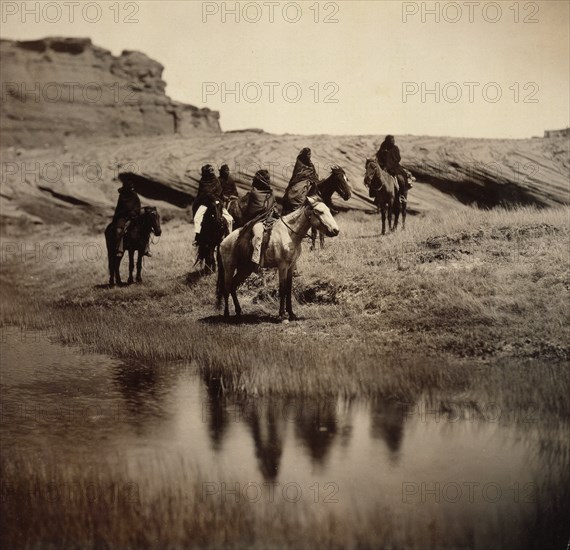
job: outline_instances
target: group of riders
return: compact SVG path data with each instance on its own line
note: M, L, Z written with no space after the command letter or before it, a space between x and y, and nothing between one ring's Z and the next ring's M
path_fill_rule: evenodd
M230 233L233 228L234 220L227 208L228 202L238 197L237 187L227 164L222 165L217 177L214 166L207 164L202 167L197 196L192 205L195 230L195 245L200 246L202 224L208 205L212 199L220 200L224 206L223 215ZM242 225L254 221L252 243L253 247L252 262L255 269L259 267L261 256L261 250L265 225L269 219L278 217L275 198L268 169L260 169L254 175L245 208L242 212ZM119 197L113 218L116 234L117 256L122 256L124 251L123 245L125 232L132 221L141 213L141 203L132 182L125 182L119 190ZM399 149L395 143L394 136L388 134L376 154L376 159L380 167L394 177L401 200L407 200L407 193L412 187L408 171L400 165L401 158ZM288 188L305 180L309 184L317 184L320 179L311 158L311 148L305 147L298 154ZM151 257L148 242L144 254Z

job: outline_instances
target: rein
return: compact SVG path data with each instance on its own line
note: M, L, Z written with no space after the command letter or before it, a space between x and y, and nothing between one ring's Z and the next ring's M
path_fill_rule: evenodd
M280 221L284 224L289 231L301 237L301 239L311 239L310 235L306 234L304 235L295 230L286 223L288 222L285 222L284 217L280 217Z
M378 170L375 170L375 172L374 177L372 177L369 184L367 185L370 189L373 181L375 176L375 178L379 180L381 184L378 188L374 189L374 192L378 192L384 188L385 187L385 183L382 178L381 175Z

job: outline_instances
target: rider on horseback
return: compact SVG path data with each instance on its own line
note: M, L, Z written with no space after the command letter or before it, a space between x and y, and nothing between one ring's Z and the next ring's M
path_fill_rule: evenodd
M139 198L135 190L133 182L125 181L120 189L118 189L119 197L113 218L113 222L115 227L117 248L116 255L122 258L124 251L124 237L127 230L133 221L140 215L141 203ZM151 256L147 243L144 255Z
M293 185L301 181L309 181L312 183L318 183L319 179L317 172L314 165L311 160L311 148L305 147L300 152L297 157L291 178L289 182L288 187Z
M413 187L408 177L408 172L400 164L401 158L399 149L395 142L394 136L390 135L387 135L376 155L380 167L396 178L397 184L402 197L406 200L408 190Z
M244 213L244 223L255 220L252 230L253 234L252 240L253 250L251 261L255 272L259 270L261 259L261 251L265 226L270 223L269 219L277 214L275 208L276 203L273 191L271 187L270 175L267 170L263 169L256 172L252 182L252 188L249 194L248 204Z
M219 174L219 180L221 184L222 188L222 197L225 202L232 197L239 197L235 181L230 174L229 165L225 164L221 166Z
M197 245L200 239L200 233L204 216L207 211L207 202L211 197L222 200L222 186L215 174L215 170L212 165L208 164L201 167L201 177L197 196L192 205L194 218L195 234L195 245ZM224 207L222 214L227 223L229 232L231 232L233 227L233 218Z

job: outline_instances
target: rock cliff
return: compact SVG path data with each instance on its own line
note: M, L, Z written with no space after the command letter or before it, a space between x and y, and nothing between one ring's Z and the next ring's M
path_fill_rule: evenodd
M0 40L0 56L2 61L1 82L2 97L1 106L1 145L5 147L14 145L32 148L57 145L79 138L167 135L177 134L188 136L203 132L220 132L219 112L173 101L165 93L166 84L162 79L163 65L136 51L124 51L117 58L109 51L94 45L89 38L50 38L31 41Z

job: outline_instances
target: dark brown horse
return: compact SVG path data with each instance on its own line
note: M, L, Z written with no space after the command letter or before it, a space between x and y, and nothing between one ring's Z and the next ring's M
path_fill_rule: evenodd
M217 248L223 239L229 232L227 224L222 214L223 210L223 204L221 200L213 197L206 199L205 205L207 209L202 222L202 226L199 238L196 262L204 262L206 268L213 272L217 269L215 260Z
M226 203L226 208L229 213L234 219L233 227L234 229L242 227L244 225L243 214L247 208L249 197L249 193L247 193L241 197L233 196L228 199Z
M288 187L285 193L283 201L283 216L299 208L304 203L306 196L317 196L324 201L328 208L332 210L332 195L336 192L346 201L350 199L352 191L344 169L339 166L335 165L331 167L331 173L327 178L320 180L315 184L308 181L302 181ZM311 231L312 248L314 249L318 231L313 227ZM321 232L320 237L321 249L324 245L324 236Z
M370 196L374 198L374 204L380 209L382 218L382 234L386 234L386 214L388 218L388 224L390 231L395 231L397 227L400 213L402 214L402 229L405 229L406 211L406 204L405 197L397 191L395 178L381 168L375 160L370 158L366 160L364 183L369 189Z
M124 237L124 250L129 252L129 273L128 284L133 284L134 256L135 251L138 252L137 261L137 265L136 282L142 282L142 259L150 238L151 232L157 236L161 235L160 217L155 207L144 207L138 217L132 221L127 230ZM116 233L112 223L107 226L105 232L105 236L108 254L109 280L109 285L113 287L115 283L121 286L122 282L120 275L120 267L122 256L117 256L117 252Z

